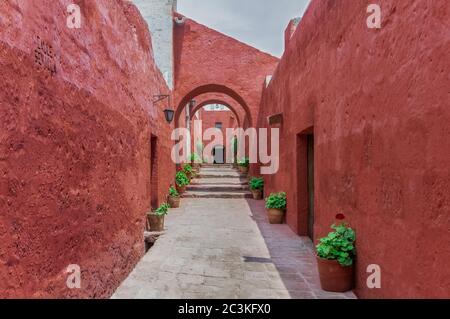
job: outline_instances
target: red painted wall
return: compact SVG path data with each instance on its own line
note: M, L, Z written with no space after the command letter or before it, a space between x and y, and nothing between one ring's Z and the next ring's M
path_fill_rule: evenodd
M255 125L262 92L261 83L263 83L266 76L272 74L279 60L274 57L189 19L186 19L184 26L174 26L175 96L174 103L179 114L191 98L206 93L221 93L229 95L237 101L253 119L253 125Z
M450 232L450 143L449 126L450 120L449 97L450 8L446 0L426 1L392 0L378 1L382 9L382 29L376 30L366 28L367 6L374 1L354 1L351 6L345 1L313 0L289 44L269 87L263 94L259 124L265 127L267 115L283 112L284 122L281 131L281 168L278 174L266 178L267 191L288 191L288 210L287 221L291 228L305 236L306 231L307 194L306 189L306 147L303 138L296 135L306 133L312 128L315 135L315 229L316 239L326 234L337 213L344 213L357 234L357 294L361 297L450 297ZM368 290L366 267L371 264L379 264L382 270L382 289Z
M66 27L66 1L45 0L21 1L3 0L0 5L0 241L0 297L109 297L144 253L143 236L145 215L150 205L150 134L156 134L161 142L158 148L159 157L166 158L170 157L169 128L163 117L163 104L152 106L152 95L168 92L161 74L155 69L148 30L137 9L127 1L80 1L83 17L81 30L71 30ZM159 200L163 200L174 168L170 161L159 161ZM66 286L66 269L69 264L79 264L82 271L82 289L69 290ZM39 55L45 51L50 55L44 62ZM43 39L45 48L37 44L37 37ZM48 70L57 70L54 75ZM38 64L43 61L44 69Z

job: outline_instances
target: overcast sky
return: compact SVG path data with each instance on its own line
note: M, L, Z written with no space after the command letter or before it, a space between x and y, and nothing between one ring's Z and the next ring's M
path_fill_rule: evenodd
M255 47L263 51L279 57L282 55L284 48L284 31L290 19L297 17L302 16L310 0L178 0L178 12L196 21Z

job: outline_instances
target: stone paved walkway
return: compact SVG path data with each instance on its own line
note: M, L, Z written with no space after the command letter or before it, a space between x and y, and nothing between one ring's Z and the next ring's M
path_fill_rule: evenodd
M277 298L354 298L353 293L339 294L323 292L320 288L311 242L307 239L298 237L285 225L270 225L266 220L264 202L247 199L182 199L182 209L172 209L166 220L166 234L162 236L138 264L134 270L116 291L113 298L136 298L140 299L153 298L196 298L201 299L240 298L244 299Z

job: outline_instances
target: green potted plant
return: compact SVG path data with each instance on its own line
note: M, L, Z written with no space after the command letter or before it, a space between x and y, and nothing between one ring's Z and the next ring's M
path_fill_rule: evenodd
M247 174L249 170L249 166L250 162L248 157L246 157L238 161L238 166L241 173L246 174Z
M189 160L193 169L193 170L197 171L199 170L202 163L202 158L196 153L192 153L189 158Z
M189 180L191 180L193 177L194 176L193 171L193 167L189 164L185 164L183 167L183 171L186 175Z
M353 289L354 285L354 260L356 256L355 242L356 238L354 230L345 223L339 225L333 224L331 228L335 231L329 233L326 237L320 239L319 243L316 247L317 251L317 260L321 286L323 290L333 292L345 292Z
M278 193L272 193L266 200L266 207L270 224L282 224L283 222L284 217L287 205L287 202L286 193L282 192Z
M169 189L168 204L169 204L171 208L179 208L180 206L180 195L176 189L175 187L171 186Z
M249 182L249 187L253 195L253 198L256 200L261 200L263 197L264 180L265 179L261 178L252 177Z
M170 208L169 204L165 203L158 208L152 212L147 214L148 223L150 228L150 231L156 232L160 232L164 230L164 221L165 217L168 213L169 208Z
M175 180L176 184L176 189L180 195L184 193L186 190L186 186L190 183L189 179L184 172L185 171L180 171L178 172L177 172Z

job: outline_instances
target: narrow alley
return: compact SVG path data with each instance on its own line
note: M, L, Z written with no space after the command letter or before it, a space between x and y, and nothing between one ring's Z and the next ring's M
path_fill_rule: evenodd
M286 225L272 225L268 223L264 207L264 202L246 198L246 181L234 170L225 166L212 167L208 166L200 170L201 179L195 181L186 197L202 197L200 198L183 198L181 208L172 210L166 219L166 232L142 259L130 275L115 292L113 298L158 298L169 299L180 298L217 299L240 298L244 299L275 298L293 298L302 299L325 298L354 298L353 293L329 293L321 290L311 241L307 238L298 236Z
M0 10L0 298L126 299L171 298L311 299L391 299L450 298L450 94L450 5L448 0L377 0L297 0L271 1L249 0L93 0L2 0Z

